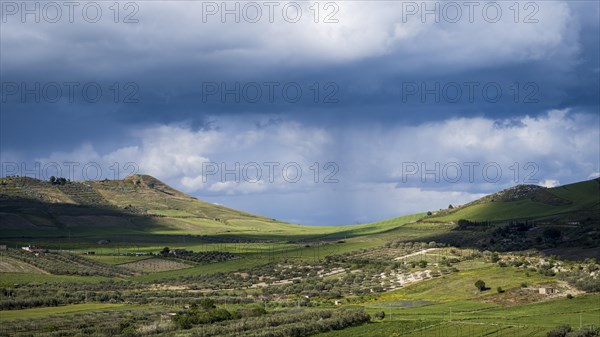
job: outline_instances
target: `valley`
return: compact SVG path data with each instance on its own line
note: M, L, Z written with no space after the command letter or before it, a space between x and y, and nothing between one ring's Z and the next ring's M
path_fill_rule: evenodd
M223 207L193 198L149 176L135 175L116 181L66 182L60 185L24 177L4 177L0 182L0 336L415 336L545 336L562 325L568 325L581 336L594 336L600 326L600 180L596 179L550 189L520 185L461 206L403 216L368 224L345 226L303 226Z

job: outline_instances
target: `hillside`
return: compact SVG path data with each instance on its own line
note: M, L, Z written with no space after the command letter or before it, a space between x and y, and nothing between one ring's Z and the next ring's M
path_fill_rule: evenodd
M600 258L599 248L600 242L600 179L595 179L553 188L548 188L532 185L520 185L487 196L462 206L440 211L418 220L423 223L438 224L449 224L453 229L429 239L454 245L475 247L488 250L505 251L536 249L551 254L573 259L588 257Z
M202 201L179 191L149 175L132 175L122 180L67 182L61 185L27 177L10 177L0 179L0 227L3 231L3 238L60 238L75 236L89 240L109 239L114 240L141 240L152 241L159 235L169 235L171 240L186 240L185 236L195 236L186 239L191 240L198 236L219 236L215 240L223 241L256 240L275 240L279 241L308 239L321 238L329 240L340 238L384 232L418 219L425 214L411 215L380 223L349 226L304 226L292 224Z
M143 175L132 175L123 180L115 180L68 182L61 185L27 177L10 177L0 179L0 228L9 231L31 231L47 231L61 229L83 230L96 230L103 228L161 233L190 233L203 234L223 232L260 230L260 225L274 229L292 226L275 220L202 201L176 190L151 176Z
M519 185L487 196L454 209L441 211L426 219L429 221L457 221L461 219L473 221L495 221L518 220L546 218L561 218L572 221L583 220L600 212L600 179L590 180L552 188L546 188L534 185Z
M301 242L316 240L331 241L354 237L370 237L375 234L396 235L401 232L408 236L407 230L417 233L432 228L430 240L455 244L493 247L500 250L535 246L540 249L569 246L592 247L597 234L595 230L600 218L599 179L549 189L532 185L520 185L485 197L454 209L440 211L431 216L414 214L368 224L348 226L305 226L292 224L202 201L179 191L148 175L132 175L123 180L68 182L61 185L26 177L0 178L0 227L4 243L17 242L28 243L28 238L57 242L72 238L92 242L104 240L145 243L160 241L183 242L254 242L258 241ZM493 239L502 226L515 221L535 221L538 227L525 235L503 238L511 242L501 246ZM544 230L541 226L559 226L559 231L571 233L550 245L545 241L537 245ZM459 220L468 220L467 224L482 223L489 225L484 227L458 226Z

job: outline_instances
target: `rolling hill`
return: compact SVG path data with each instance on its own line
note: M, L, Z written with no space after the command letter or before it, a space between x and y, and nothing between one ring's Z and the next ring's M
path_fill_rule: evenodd
M9 177L0 179L0 226L3 238L19 238L84 237L89 240L110 239L137 236L170 236L172 240L177 236L218 236L220 240L271 240L284 241L320 238L328 240L384 232L418 219L425 214L410 215L378 223L348 226L305 226L292 224L202 201L179 191L149 175L132 175L122 180L85 181L56 184L27 177Z
M0 179L0 227L3 231L3 236L51 236L59 232L65 236L65 229L77 235L136 234L190 234L201 235L225 233L280 232L288 232L297 226L261 216L202 201L179 191L148 175L132 175L122 180L113 180L70 182L61 185L27 177L10 177Z
M181 242L198 240L224 242L257 241L302 242L308 240L333 240L361 236L379 235L385 237L405 236L426 230L435 230L436 235L427 239L455 244L486 246L501 249L492 237L498 234L493 231L512 222L535 221L538 225L537 230L525 235L526 240L511 239L513 243L520 241L520 246L529 245L533 246L543 230L539 225L559 226L563 232L570 231L572 235L559 244L590 246L588 240L595 240L600 214L600 180L596 179L554 188L545 188L533 185L519 185L452 209L440 211L428 216L423 213L404 216L368 224L348 226L305 226L292 224L202 201L179 191L148 175L132 175L122 180L85 181L57 184L26 177L9 177L0 179L0 227L3 241L35 239L60 240L73 237L91 242L105 239L132 242ZM484 223L491 226L472 228L457 226L461 219L472 223Z
M546 188L534 185L519 185L484 197L462 206L440 211L418 220L422 223L448 224L453 229L429 239L453 245L476 247L482 249L501 251L511 251L537 249L551 255L557 255L568 258L576 259L584 257L600 257L600 178L552 188Z
M461 219L473 221L497 221L539 219L561 219L569 221L585 220L589 217L597 218L600 211L600 179L591 180L550 188L546 188L535 185L519 185L487 196L459 207L441 211L426 219L426 221L457 221Z

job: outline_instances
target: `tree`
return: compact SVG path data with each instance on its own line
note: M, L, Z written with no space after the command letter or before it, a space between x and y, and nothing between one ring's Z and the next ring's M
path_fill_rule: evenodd
M501 288L503 287L497 287L497 292L500 293L504 293L505 291Z
M427 213L428 216L431 216L432 214L431 210L430 212L429 210Z
M450 204L448 207L448 209L453 209L454 207Z
M555 228L546 228L543 232L543 236L548 239L553 240L559 239L561 235L561 231Z
M209 298L204 298L200 300L200 305L204 310L208 310L216 307L215 306L214 300L213 300Z
M56 181L56 177L55 176L51 176L49 179L49 182L53 185L54 185Z
M480 290L478 291L485 291L487 289L486 286L485 282L482 280L478 280L475 282L475 286Z
M170 251L169 247L165 247L161 250L160 254L164 256L164 255L168 255Z
M375 311L374 317L380 320L383 320L385 318L385 314L384 311L377 311L376 313Z

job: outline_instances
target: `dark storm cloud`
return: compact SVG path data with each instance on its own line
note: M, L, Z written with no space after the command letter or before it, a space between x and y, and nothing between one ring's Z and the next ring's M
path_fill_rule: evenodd
M471 24L465 17L457 23L413 16L404 21L402 2L338 2L337 23L315 23L307 3L302 3L305 15L295 24L276 16L274 23L221 23L218 14L203 22L203 2L136 2L138 23L123 23L131 8L122 8L116 24L111 10L102 2L104 16L95 24L76 16L74 24L64 20L55 23L22 21L19 15L4 16L0 28L0 80L2 86L0 151L3 161L47 158L58 152L63 154L93 152L90 158L129 157L147 163L148 173L156 174L191 193L206 193L226 204L226 191L257 193L271 190L225 185L213 186L211 191L197 184L197 172L189 167L198 161L182 161L176 175L168 175L165 163L157 164L143 146L153 138L148 132L163 128L186 135L178 141L194 141L194 137L210 137L212 130L227 135L249 132L278 132L278 127L293 122L310 135L328 131L321 160L336 160L357 174L350 175L344 188L357 189L354 184L397 184L392 168L399 162L390 160L385 146L406 147L407 138L378 146L378 137L397 130L417 134L411 127L444 126L447 121L466 119L464 126L479 127L478 118L526 132L526 116L545 118L550 110L565 109L569 114L598 115L599 70L598 2L538 2L537 23L523 23L523 11L516 24L505 2L503 19L493 24L477 16ZM539 157L535 160L560 161L555 178L564 182L584 179L599 167L588 167L598 159L589 157L570 158L580 163L579 171L561 170L566 159ZM461 200L495 188L485 185L439 184L423 188L466 191ZM215 153L189 150L177 157L215 158ZM381 157L361 160L335 154L357 152L368 154L372 152ZM419 159L423 147L414 147L415 153L401 151L405 160ZM283 157L297 146L269 151L270 157ZM51 97L56 86L62 90L62 97L54 102ZM336 193L319 190L322 203ZM438 160L451 160L451 156L435 151ZM386 162L380 170L377 165L364 165L365 161ZM364 197L371 187L366 187L354 198ZM240 207L249 205L249 200L236 199ZM445 203L446 194L430 197ZM233 153L222 160L230 160L243 155ZM343 222L362 217L351 213ZM491 133L495 132L487 121L483 126ZM37 87L39 97L26 91ZM327 221L334 221L336 211L332 211ZM520 157L526 162L533 151ZM492 160L477 154L479 160ZM262 158L259 150L252 155Z

